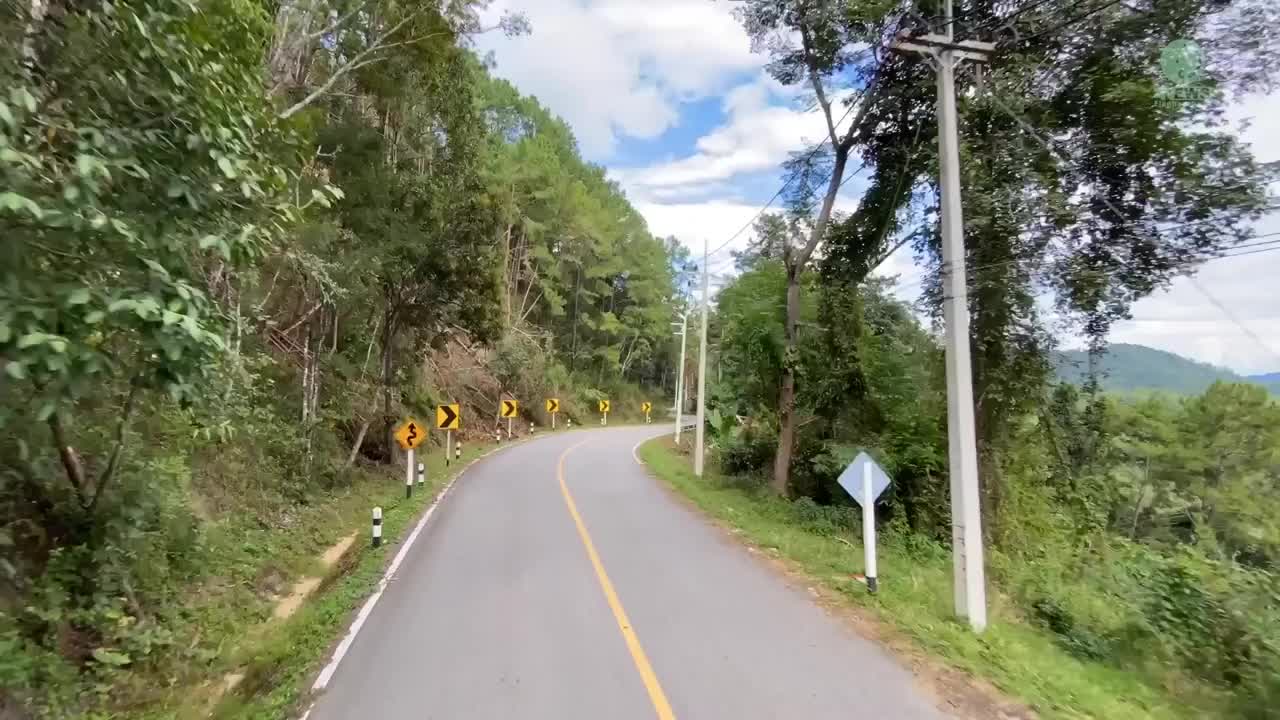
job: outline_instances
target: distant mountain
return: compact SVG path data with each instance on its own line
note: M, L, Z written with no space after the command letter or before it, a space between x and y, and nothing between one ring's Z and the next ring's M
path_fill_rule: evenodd
M1262 374L1245 376L1248 381L1260 384L1268 387L1271 393L1280 395L1280 372Z
M1156 390L1188 395L1201 393L1215 381L1240 382L1252 382L1267 386L1272 393L1280 394L1280 372L1244 377L1228 369L1197 361L1169 352L1140 345L1119 343L1110 345L1103 359L1103 388L1114 391ZM1082 383L1088 372L1088 354L1082 350L1068 350L1056 354L1054 359L1055 371L1059 379L1075 383Z

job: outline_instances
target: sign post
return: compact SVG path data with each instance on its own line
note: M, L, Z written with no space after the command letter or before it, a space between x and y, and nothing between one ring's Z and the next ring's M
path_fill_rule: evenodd
M405 490L406 498L410 498L412 494L415 471L415 448L425 440L426 434L422 425L412 418L406 418L395 432L395 437L406 453Z
M610 401L606 399L601 399L599 402L599 410L602 414L601 425L607 425L607 416L610 409Z
M407 449L406 463L405 486L405 497L408 498L412 497L415 463L415 452L413 448Z
M559 411L559 398L547 398L545 401L545 409L551 416L551 427L554 431L556 427L556 417Z
M862 514L864 557L866 582L869 593L874 594L878 591L877 577L875 523L874 505L876 500L890 484L890 479L880 466L865 452L860 452L853 461L839 476L838 482L862 508Z
M446 438L445 457L446 467L448 467L450 463L450 457L452 450L452 446L453 442L452 437L452 430L446 430Z

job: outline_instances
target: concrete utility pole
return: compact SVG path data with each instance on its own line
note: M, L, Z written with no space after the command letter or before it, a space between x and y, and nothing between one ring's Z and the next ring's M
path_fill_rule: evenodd
M943 0L945 34L905 35L892 45L894 49L922 53L936 70L942 228L942 258L948 410L949 463L954 569L954 600L957 614L968 619L973 630L982 631L987 625L984 561L969 338L969 323L960 185L954 69L963 59L985 62L995 45L976 41L954 41L952 0Z
M680 335L681 339L680 364L677 372L675 398L676 409L675 432L675 442L679 445L681 434L682 416L684 397L684 373L687 331L687 323L689 312L685 311L681 316L681 330Z
M706 366L707 360L708 307L709 283L708 251L709 241L704 237L704 254L702 288L702 302L698 388L698 402L696 418L694 469L695 477L703 476L704 456Z

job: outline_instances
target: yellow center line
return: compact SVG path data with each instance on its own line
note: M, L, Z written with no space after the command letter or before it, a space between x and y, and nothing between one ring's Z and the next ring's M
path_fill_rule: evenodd
M557 475L561 491L606 599L643 683L647 691L659 720L675 720L675 716L650 663L630 622L599 556L565 481L564 466L567 456L575 449L588 441L584 440L566 449L560 456L557 465Z

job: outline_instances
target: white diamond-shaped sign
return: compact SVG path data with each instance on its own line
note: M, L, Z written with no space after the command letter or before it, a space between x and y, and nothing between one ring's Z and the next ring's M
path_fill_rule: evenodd
M869 465L871 470L871 492L873 501L879 497L890 484L890 479L881 467L865 452L860 452L851 463L841 474L838 479L840 486L848 492L853 499L861 505L863 500L863 486L864 468Z

